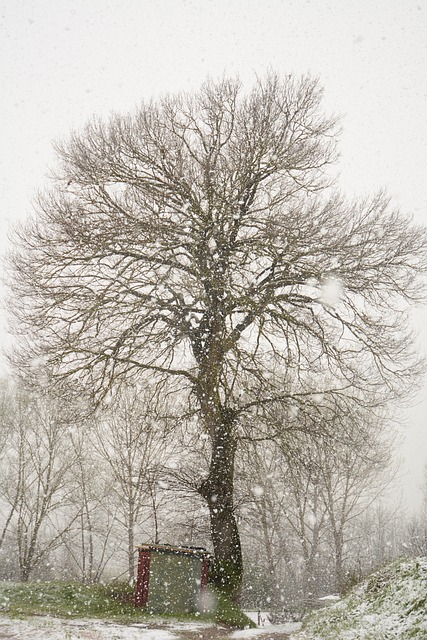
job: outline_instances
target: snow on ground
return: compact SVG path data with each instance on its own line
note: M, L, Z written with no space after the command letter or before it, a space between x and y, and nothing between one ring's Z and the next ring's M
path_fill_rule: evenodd
M264 635L272 636L278 634L291 634L297 631L301 628L301 623L298 622L294 623L291 622L278 625L273 625L270 620L268 612L246 611L243 612L257 625L259 619L261 623L256 629L247 629L234 631L228 636L231 638L251 638Z
M83 619L68 620L46 616L32 617L24 620L7 618L2 616L0 620L0 640L119 640L178 640L180 632L198 632L214 625L199 623L186 623L174 622L166 623L167 629L149 629L145 623L135 623L128 625L122 625L103 621ZM290 634L295 632L301 627L301 623L288 623L279 625L270 625L253 629L247 629L230 632L224 628L224 637L235 638L252 638L263 635Z
M162 629L150 629L144 624L134 623L126 626L102 621L81 619L67 620L45 616L41 617L34 617L23 620L0 617L0 638L6 640L106 640L175 640L179 637L171 631Z
M260 626L270 626L271 622L269 618L269 614L268 612L260 611L247 611L245 610L244 612L246 616L250 618L254 623Z
M230 637L235 639L246 638L253 638L258 636L267 635L270 637L280 634L285 634L289 635L298 631L301 627L301 623L297 622L290 622L285 624L275 625L269 625L265 627L260 627L253 629L248 629L238 630L231 633Z
M123 625L96 620L81 619L69 620L54 618L48 616L32 617L24 620L7 618L2 616L0 620L0 640L7 640L163 640L178 640L180 632L197 632L216 625L197 623L186 623L174 622L166 623L167 629L153 629L142 623ZM269 637L278 634L291 634L300 628L300 623L289 623L280 625L275 625L231 632L224 628L224 638L251 638L268 634Z
M415 558L396 562L379 570L373 574L363 583L354 589L347 597L327 609L314 613L307 622L303 631L295 637L300 640L427 640L427 558Z
M204 630L211 628L226 628L224 627L219 627L217 624L208 622L187 622L173 621L171 622L163 621L162 626L169 628L176 633L188 631L193 632Z
M163 621L160 629L151 629L147 623L136 623L125 625L99 620L79 619L68 620L44 616L36 616L25 619L16 619L0 616L0 640L181 640L189 637L187 632L193 632L195 640L203 636L219 637L228 640L250 639L267 640L280 640L291 637L296 640L427 640L427 557L395 562L379 570L358 586L344 599L325 609L312 614L301 630L301 623L291 623L261 626L255 629L232 631L213 624L198 622Z

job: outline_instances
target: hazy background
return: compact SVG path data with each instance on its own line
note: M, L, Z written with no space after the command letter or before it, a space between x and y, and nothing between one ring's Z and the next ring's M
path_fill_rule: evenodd
M152 0L0 0L1 143L0 148L0 254L7 250L9 225L29 213L33 194L45 184L49 168L56 167L51 142L80 127L94 114L107 116L112 111L131 111L139 101L162 93L197 89L207 76L237 75L248 85L270 68L281 74L308 72L319 77L325 89L324 110L343 115L339 185L348 196L368 194L384 186L397 207L414 215L417 221L427 223L427 0ZM427 460L427 378L423 384L413 407L401 411L403 441L398 453L404 460L400 483L402 499L412 509L419 504L423 467ZM414 323L419 331L419 347L427 350L427 309L414 310ZM4 315L0 306L0 346L8 341ZM0 359L0 374L6 373L6 363Z

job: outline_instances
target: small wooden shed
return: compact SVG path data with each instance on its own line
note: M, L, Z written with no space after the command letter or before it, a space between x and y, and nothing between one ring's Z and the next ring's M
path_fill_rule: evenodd
M138 555L138 563L137 578L135 590L135 607L148 607L152 611L158 613L178 613L197 612L200 607L200 602L207 585L210 554L205 549L200 548L145 544L137 547Z

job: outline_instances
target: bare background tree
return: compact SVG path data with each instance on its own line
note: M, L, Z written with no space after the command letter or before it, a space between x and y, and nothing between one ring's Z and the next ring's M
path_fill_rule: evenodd
M154 474L141 486L140 507L134 534L135 543L152 542L209 546L209 511L197 491L200 475L209 473L209 438L199 432L197 415L182 419L171 429L164 424L177 408L176 397L169 410L163 403L158 415L155 403L149 403L149 422L144 409L133 410L146 393L125 393L126 402L116 402L89 420L81 420L77 411L70 412L77 420L64 422L65 402L60 400L56 407L46 393L37 396L4 384L2 421L6 419L4 453L0 467L0 526L8 521L0 551L0 578L27 579L22 570L26 556L19 553L23 524L27 523L28 539L32 538L31 525L38 522L35 558L28 573L29 579L74 579L89 583L129 578L129 549L125 518L128 495L135 489L136 475L117 482L102 449L108 447L108 455L117 463L127 450L126 433L138 433L141 446L134 449L135 460L143 453L145 461L154 460ZM359 452L355 435L328 439L325 428L318 434L309 430L300 416L300 431L286 423L285 414L278 412L268 429L272 432L279 418L285 424L278 438L241 439L235 477L235 510L246 567L242 598L244 606L298 614L316 604L318 597L340 591L378 566L400 556L424 553L425 517L423 510L412 515L400 504L390 504L384 491L390 481L391 470L386 464L392 442L387 439L379 414L375 432L370 425L358 426ZM54 492L49 513L41 519L37 514L37 493L33 479L40 478L40 487L46 486L41 461L59 471L68 464L61 488ZM56 420L46 429L39 416L48 415ZM162 446L163 439L152 438L156 431L168 435L167 447ZM124 437L110 441L113 424ZM145 439L139 426L148 427ZM24 494L27 512L20 506ZM61 447L51 446L57 437ZM267 429L259 424L260 435Z
M155 543L159 543L158 511L159 489L158 485L161 480L161 472L167 458L173 454L172 441L169 437L166 415L162 416L157 406L156 399L149 389L141 390L123 389L113 411L106 412L95 424L96 439L92 439L92 445L98 452L104 462L112 481L109 499L117 505L116 519L123 528L127 542L128 576L131 582L135 576L135 552L136 540L144 538L152 538Z
M330 166L336 155L337 122L322 113L322 91L315 79L269 76L245 93L238 81L208 82L194 95L177 95L142 105L133 116L113 116L107 123L96 119L65 143L57 145L59 165L50 193L40 196L36 216L19 230L11 260L14 320L22 342L13 359L22 370L33 374L41 357L54 379L71 378L91 391L98 404L120 385L153 380L161 392L186 394L189 407L199 416L199 431L209 437L210 457L208 474L201 477L198 490L208 506L215 564L212 576L217 585L237 599L242 581L242 554L234 501L236 455L240 455L241 438L258 437L258 424L262 424L263 436L276 437L279 433L269 418L274 407L283 406L295 425L290 409L297 407L312 431L317 428L318 394L322 394L323 425L343 427L335 418L338 406L347 415L355 404L374 405L380 391L381 403L407 391L421 369L412 351L406 312L408 302L419 300L426 263L427 232L393 209L383 193L352 204L330 189Z
M3 379L1 383L0 445L0 468L4 471L0 476L0 495L5 502L5 507L3 512L4 516L1 521L0 550L1 551L10 525L17 508L19 499L21 480L19 473L13 475L12 482L10 475L12 471L10 463L10 456L13 449L13 443L16 436L14 432L20 433L22 427L21 423L22 417L22 402L12 402L12 396L11 385Z
M424 475L422 487L423 497L420 513L412 517L408 523L409 541L409 549L416 555L427 555L427 462L424 467Z
M62 537L62 541L69 556L71 566L77 566L79 578L83 583L94 583L99 582L107 565L117 553L118 544L114 536L116 525L116 509L111 500L112 485L113 481L102 465L102 459L97 455L92 441L90 425L84 422L70 428L70 439L76 462L73 469L73 489L71 499L79 513L78 520L73 528L66 531Z
M47 398L43 399L19 393L14 404L15 413L13 434L10 440L8 450L8 470L5 480L2 496L10 510L3 528L2 543L13 518L15 518L14 534L18 555L21 580L27 581L34 568L53 550L61 544L61 537L78 515L74 511L68 510L71 485L70 471L76 461L70 449L64 414L60 417L54 404Z

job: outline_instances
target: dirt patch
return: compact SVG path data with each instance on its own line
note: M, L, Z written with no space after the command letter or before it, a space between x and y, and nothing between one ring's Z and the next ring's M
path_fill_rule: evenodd
M276 631L272 631L270 632L266 632L256 636L256 640L286 640L290 638L291 637L291 633L289 633L281 631L280 632Z
M180 630L175 629L173 632L177 634L183 640L220 640L228 638L231 632L230 629L226 628L211 626L213 627L208 627L202 628L195 630Z

